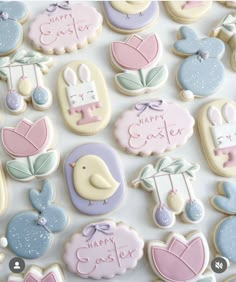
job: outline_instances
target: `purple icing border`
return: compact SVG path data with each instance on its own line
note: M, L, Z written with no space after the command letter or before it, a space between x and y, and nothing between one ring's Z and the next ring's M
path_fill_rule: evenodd
M129 15L129 19L127 19L127 15L120 12L114 9L113 8L110 2L111 1L105 1L104 0L103 5L107 19L111 25L117 28L127 30L134 30L142 28L151 23L157 16L159 12L159 5L157 1L152 1L150 5L145 11L142 16L138 14Z
M68 188L70 194L71 200L75 207L81 212L85 214L92 215L98 215L108 213L115 209L121 204L124 199L126 195L126 183L124 174L122 170L122 166L120 162L119 157L115 150L111 147L107 145L96 143L91 143L89 144L82 145L77 148L65 159L64 164L64 171ZM73 180L73 168L69 165L76 161L83 156L88 154L93 154L103 159L108 166L111 173L116 180L120 182L120 186L119 187L113 196L108 199L108 204L104 205L104 201L93 201L93 206L88 206L88 200L84 199L77 194L74 187Z

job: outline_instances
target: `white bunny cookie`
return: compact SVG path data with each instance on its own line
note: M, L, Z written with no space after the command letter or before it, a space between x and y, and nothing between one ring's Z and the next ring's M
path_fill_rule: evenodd
M217 27L212 30L211 35L211 36L219 38L226 43L229 44L230 47L232 51L231 60L231 64L232 68L236 73L236 13L232 13L227 15L220 21L220 22ZM236 6L236 1L235 4Z
M176 54L187 58L181 63L177 73L177 82L182 90L180 96L183 100L187 101L191 100L195 97L203 98L211 95L218 91L223 83L225 74L224 67L220 60L224 53L225 48L223 42L216 38L208 38L198 39L197 35L190 27L182 26L179 31L180 39L176 41L173 47L173 50Z

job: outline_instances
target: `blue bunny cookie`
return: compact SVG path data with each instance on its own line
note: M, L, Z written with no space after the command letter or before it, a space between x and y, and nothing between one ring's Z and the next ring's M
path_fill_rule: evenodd
M180 66L177 72L177 83L182 90L180 94L181 99L188 101L192 100L196 97L202 98L210 96L219 90L223 84L225 73L224 67L220 60L224 53L225 49L224 43L219 38L208 38L198 39L197 35L190 27L182 26L179 31L180 39L176 41L173 47L173 51L178 55L186 57Z
M4 56L9 54L15 51L21 43L23 39L23 31L22 24L27 20L28 16L28 11L24 3L16 1L6 2L0 1L0 56Z
M6 234L6 239L7 239L9 248L18 256L27 259L35 259L42 256L50 246L52 239L54 233L62 231L66 227L68 220L67 214L64 209L52 203L53 197L53 187L49 181L45 181L40 192L35 189L30 189L29 195L32 206L37 210L35 211L25 211L18 214L13 217L8 224Z
M223 219L216 225L213 237L215 247L218 253L222 256L226 258L231 262L236 263L236 216L236 184L228 182L221 182L218 187L218 191L219 195L215 196L210 200L214 208L223 213L229 215Z

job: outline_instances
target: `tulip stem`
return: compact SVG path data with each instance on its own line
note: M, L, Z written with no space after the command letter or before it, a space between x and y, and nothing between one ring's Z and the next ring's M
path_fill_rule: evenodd
M27 160L31 174L34 175L34 170L32 160L30 156L29 157L28 155Z
M139 68L138 72L143 86L146 86L144 74L141 68L140 70Z

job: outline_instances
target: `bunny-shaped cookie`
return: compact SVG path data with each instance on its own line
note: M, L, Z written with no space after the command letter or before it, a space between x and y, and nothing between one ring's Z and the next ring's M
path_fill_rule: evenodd
M8 224L6 234L9 248L18 256L27 259L35 259L42 256L50 246L53 237L52 233L60 232L66 227L68 220L67 214L64 209L52 203L53 197L53 188L49 181L45 181L41 192L34 189L30 189L29 195L32 206L38 211L27 211L19 213L12 218Z
M183 89L180 94L181 99L186 101L193 100L195 96L201 98L210 96L219 90L224 80L224 67L220 60L224 53L225 48L223 43L220 39L214 38L208 38L198 39L197 35L190 27L182 26L179 31L181 39L175 42L174 47L174 52L181 56L187 57L180 66L177 73L177 81L181 89Z
M236 185L232 183L228 182L219 183L218 188L219 195L213 197L211 200L212 205L219 211L225 214L230 215L223 219L216 225L214 233L214 244L217 251L220 255L226 258L231 262L236 263L236 216Z

